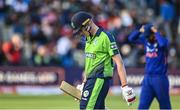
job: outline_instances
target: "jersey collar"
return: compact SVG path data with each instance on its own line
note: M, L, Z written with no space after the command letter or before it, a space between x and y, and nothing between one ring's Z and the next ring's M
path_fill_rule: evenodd
M99 37L100 33L104 30L101 28L99 28L93 37L88 36L90 37L86 37L86 41L90 43L92 41L94 41L92 40L96 37Z
M100 33L104 30L101 28L99 28L96 33L95 36L99 37Z

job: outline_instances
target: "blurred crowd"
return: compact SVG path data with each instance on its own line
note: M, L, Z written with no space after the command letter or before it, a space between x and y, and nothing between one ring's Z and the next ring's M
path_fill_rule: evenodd
M179 6L179 0L0 0L0 65L39 66L48 66L73 67L84 67L84 55L83 51L84 47L84 40L80 40L73 37L70 22L72 15L78 11L82 10L90 12L94 17L95 22L100 26L113 33L117 42L120 51L124 61L126 67L142 67L145 63L145 58L143 48L142 46L136 46L129 43L127 39L128 35L136 28L142 24L150 22L154 24L162 34L166 36L170 43L168 60L170 68L180 68L180 29Z

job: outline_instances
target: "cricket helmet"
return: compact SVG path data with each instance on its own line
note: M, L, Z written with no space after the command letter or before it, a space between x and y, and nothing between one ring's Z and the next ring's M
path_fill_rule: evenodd
M71 23L71 25L74 31L73 30L73 34L76 34L80 31L81 27L85 26L90 20L91 18L92 20L92 16L88 13L84 11L79 11L81 12L78 12L72 16Z

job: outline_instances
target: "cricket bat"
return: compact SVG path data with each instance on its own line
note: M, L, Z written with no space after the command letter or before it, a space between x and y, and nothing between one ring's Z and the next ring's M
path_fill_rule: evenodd
M79 100L81 99L81 91L76 88L68 83L64 81L63 80L60 86L60 89L69 95Z

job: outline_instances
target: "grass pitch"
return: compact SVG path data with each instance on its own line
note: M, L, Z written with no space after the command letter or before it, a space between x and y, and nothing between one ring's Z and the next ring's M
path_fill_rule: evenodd
M9 95L0 95L0 110L16 109L17 110L29 110L40 109L44 110L51 109L63 109L63 110L67 109L76 110L74 109L79 109L79 103L76 101L71 97L67 95L48 96L27 96ZM139 103L139 99L136 100L136 101L133 105L128 107L126 103L122 98L122 96L108 96L106 100L106 105L110 110L115 109L137 109L138 103ZM180 96L171 96L171 101L173 110L174 109L180 109ZM151 109L159 109L159 106L155 98L151 106Z

